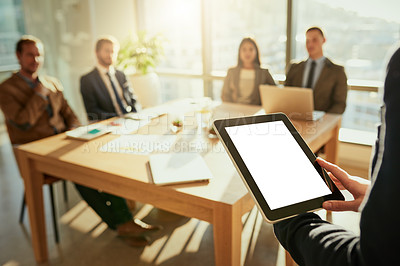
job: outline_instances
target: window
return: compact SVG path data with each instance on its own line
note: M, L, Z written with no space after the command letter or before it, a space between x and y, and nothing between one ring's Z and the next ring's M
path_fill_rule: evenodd
M138 0L139 30L146 30L150 33L162 32L169 40L165 47L166 59L157 70L161 74L163 82L168 83L168 88L163 88L165 100L188 95L206 95L219 100L223 82L221 78L225 76L227 69L237 64L238 48L241 38L249 36L255 38L259 45L262 64L276 77L281 76L285 73L287 30L287 14L292 14L290 58L299 61L308 57L305 47L305 30L311 26L319 26L325 31L327 42L324 46L325 55L345 67L349 84L353 85L379 87L383 79L388 58L400 36L400 17L398 13L400 2L396 0L386 0L384 4L376 0L356 0L352 1L342 0L331 1L319 0L286 1L272 0L173 0L169 1L157 0ZM380 121L379 110L381 99L376 92L351 90L348 94L347 109L343 117L342 127L354 132L376 132L376 124ZM291 3L292 11L288 12L287 2ZM192 78L195 83L189 83Z
M377 125L380 121L380 108L382 104L381 98L377 92L357 91L349 91L347 101L347 107L343 117L342 123L342 127L347 128L351 128L356 130L365 131L376 132Z
M176 99L178 94L182 98L190 97L196 98L203 97L203 80L198 78L175 77L171 77L161 76L160 79L162 91L162 101L165 102Z
M18 40L25 32L22 5L21 0L6 0L4 1L0 1L0 71L14 70L18 68L18 64L17 60L15 56L15 45Z
M400 2L395 0L388 0L384 3L374 0L357 0L351 1L339 0L335 1L313 0L306 0L302 1L294 1L294 15L296 19L293 28L295 39L294 43L295 47L293 57L297 60L302 60L308 57L305 45L305 30L312 26L320 26L324 31L327 40L324 46L324 54L335 62L345 67L346 73L351 84L363 82L367 84L373 81L383 81L387 63L393 47L400 38L400 17L397 12L400 8ZM381 99L376 92L358 91L348 91L347 107L343 117L342 128L351 129L349 132L368 131L372 134L376 133L376 126L380 119L380 114Z
M247 1L243 0L204 1L194 0L173 0L168 2L161 0L138 0L139 20L139 30L145 30L151 34L162 33L168 40L165 46L165 59L156 70L161 73L179 73L185 76L196 76L200 78L208 78L216 75L221 77L225 76L227 69L237 64L238 47L242 38L250 36L256 39L259 45L261 61L264 66L270 69L271 73L284 73L285 66L286 24L286 2L275 0L262 1L256 0ZM198 88L202 96L206 90L213 99L220 99L220 93L222 86L222 82L213 82L203 81L203 88ZM170 87L167 92L163 90L163 100L168 98L175 93L175 97L184 97L181 93L186 92L185 88L180 88L184 83L176 82L175 92ZM172 78L168 79L172 82Z
M212 1L211 36L212 70L225 72L228 68L237 65L238 49L241 40L245 37L253 37L257 42L259 47L261 63L267 67L272 74L284 74L285 67L286 31L286 1L272 0L265 1L253 0L222 0L218 1Z
M201 22L201 5L200 0L172 0L168 1L162 0L138 0L139 30L145 30L149 35L161 33L167 40L164 47L165 53L165 58L157 69L159 71L186 73L192 73L201 74L202 69Z
M304 0L302 1L295 1L295 6L294 11L296 20L293 27L295 34L295 53L293 57L299 61L307 57L307 53L305 47L305 33L306 29L312 26L319 26L324 30L327 40L324 46L324 53L334 61L344 66L349 79L376 80L381 80L383 71L385 71L387 54L389 49L400 39L400 16L397 14L400 9L400 2L396 0L388 0L384 3L374 0L333 1L315 0Z

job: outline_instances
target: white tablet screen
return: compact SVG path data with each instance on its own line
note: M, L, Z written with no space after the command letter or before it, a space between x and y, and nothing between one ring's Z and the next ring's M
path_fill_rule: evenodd
M270 208L272 210L330 194L331 192L290 132L282 121L269 122L238 126L226 127L226 131L233 142L236 148L264 197Z

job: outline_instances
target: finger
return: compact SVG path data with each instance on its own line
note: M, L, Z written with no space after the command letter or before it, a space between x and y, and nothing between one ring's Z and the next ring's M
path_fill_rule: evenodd
M334 183L339 190L343 190L346 189L340 181L341 180L339 180L330 172L328 172L328 174L330 178Z
M332 211L358 211L358 209L359 203L355 201L337 201L331 200L333 201L327 201L323 203L322 207L327 210Z
M325 169L333 174L343 185L343 186L347 188L347 185L351 179L349 179L349 177L348 173L339 167L322 159L318 157L317 160L321 167L325 168Z
M330 178L334 181L340 182L331 172L327 172Z
M337 179L333 174L329 172L328 174L330 178L335 184L335 185L339 185L343 186L340 181L340 180Z

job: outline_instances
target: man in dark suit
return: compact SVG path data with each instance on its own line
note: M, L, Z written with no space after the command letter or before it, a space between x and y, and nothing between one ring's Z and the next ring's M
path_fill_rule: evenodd
M314 101L314 106L315 110L324 111L330 113L342 114L345 110L346 106L347 90L347 78L343 67L335 64L323 55L323 49L322 47L326 40L323 31L317 27L311 27L306 32L306 47L310 57L305 61L291 65L287 74L285 84L287 86L291 86L309 88L313 89Z
M136 107L137 101L132 89L129 84L125 75L122 71L117 70L113 67L119 50L119 44L113 37L107 36L99 39L96 44L96 49L97 65L91 72L81 77L80 88L89 121L103 120L111 117L118 116L131 112L136 112Z

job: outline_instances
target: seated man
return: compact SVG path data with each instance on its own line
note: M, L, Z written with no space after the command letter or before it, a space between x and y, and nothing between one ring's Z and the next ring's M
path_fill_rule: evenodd
M10 140L13 145L23 144L60 133L80 125L79 121L63 96L61 83L56 78L45 76L38 76L38 71L43 61L43 43L33 36L23 36L16 45L16 53L21 69L0 85L0 105L5 117ZM148 225L136 219L134 220L125 200L122 198L79 185L75 184L82 197L96 212L110 228L117 231L119 236L126 236L127 243L134 246L142 246L147 244L149 239L141 235L144 231L158 230L155 226Z
M115 38L110 36L101 38L97 41L96 46L97 65L91 72L81 77L81 92L89 121L103 120L111 117L118 116L131 112L136 112L136 99L132 89L129 84L125 75L122 71L116 70L113 66L118 55L119 45Z
M314 101L314 106L315 110L341 114L345 111L347 94L347 78L343 67L335 64L323 55L323 51L322 47L326 40L322 30L317 27L311 27L306 32L306 46L309 56L309 58L305 61L291 65L286 76L285 86L291 86L309 88L313 89Z

